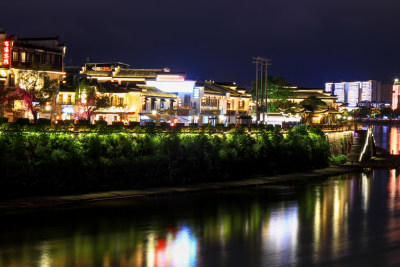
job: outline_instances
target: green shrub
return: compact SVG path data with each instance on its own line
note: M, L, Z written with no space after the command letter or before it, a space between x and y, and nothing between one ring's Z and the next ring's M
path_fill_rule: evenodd
M23 126L30 125L30 120L27 118L17 118L16 120L16 124L20 126Z
M107 124L108 126L107 121L103 120L96 120L95 123L96 125L101 126L107 126Z
M347 156L343 154L341 154L337 156L331 155L333 156L329 157L329 164L341 164L346 162L347 160Z
M51 124L51 120L49 119L44 118L40 118L38 119L36 124L39 126L50 126Z
M4 117L0 117L0 124L8 123L9 119L10 118Z
M86 119L80 119L76 121L76 125L81 126L86 126L90 125L90 121Z
M131 129L132 133L114 132L97 132L76 134L44 131L30 132L14 130L5 130L0 136L0 166L3 174L0 180L0 196L13 195L73 193L97 190L126 189L140 186L179 184L206 181L210 182L231 179L249 178L256 174L282 173L292 171L298 171L325 166L328 162L329 148L324 134L316 130L305 131L303 126L288 132L285 136L277 129L270 131L262 131L251 134L247 132L247 127L238 127L231 133L202 132L198 133L182 133L178 131L158 132L153 127L136 127Z

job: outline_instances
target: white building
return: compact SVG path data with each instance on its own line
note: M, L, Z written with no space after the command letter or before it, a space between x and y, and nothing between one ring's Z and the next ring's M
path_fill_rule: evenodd
M383 99L383 95L381 91L381 83L375 80L370 80L368 81L342 82L338 83L325 83L325 92L331 93L333 95L337 96L337 102L343 103L347 103L349 107L354 107L361 103L366 103L381 102L387 99Z

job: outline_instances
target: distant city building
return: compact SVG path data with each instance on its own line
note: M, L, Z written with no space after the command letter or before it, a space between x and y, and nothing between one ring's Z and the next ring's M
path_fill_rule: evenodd
M390 103L390 91L387 86L381 86L381 83L375 80L371 80L367 81L346 82L334 83L325 83L325 92L330 93L335 96L337 96L337 102L348 104L349 107L353 107L363 105L369 105L373 106L378 103Z
M400 96L400 83L398 79L396 79L393 86L392 87L392 108L393 110L399 108Z

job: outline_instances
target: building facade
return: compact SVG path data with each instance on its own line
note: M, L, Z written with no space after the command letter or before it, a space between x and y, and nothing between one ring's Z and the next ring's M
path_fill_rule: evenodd
M6 32L0 32L0 87L7 90L12 91L18 87L24 89L21 81L29 72L33 75L41 74L41 78L45 76L51 80L59 82L64 78L65 73L63 72L66 49L65 44L61 44L58 37L42 38L18 38L16 35L8 36ZM25 107L24 101L16 99L12 107L3 111L4 116L8 117L9 121L13 121L18 117L32 117ZM54 112L55 101L55 97L46 104L39 113L39 117L51 118ZM38 87L43 86L44 79L40 78L37 85Z
M325 92L329 93L337 97L337 102L341 103L346 104L350 107L355 107L359 105L369 105L373 106L375 102L376 103L385 103L388 99L388 95L385 91L386 87L382 87L380 82L373 80L367 81L346 82L334 83L325 83Z

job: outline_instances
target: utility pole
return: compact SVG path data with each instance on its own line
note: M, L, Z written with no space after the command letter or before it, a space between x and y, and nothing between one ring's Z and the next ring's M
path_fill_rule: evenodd
M258 125L259 119L259 109L258 92L258 78L259 74L258 76L259 71L258 66L259 68L259 57L256 58L254 57L253 56L253 60L256 60L252 62L256 64L256 122Z
M265 122L265 112L267 108L267 74L268 76L267 68L270 63L271 60L265 57L253 57L253 61L256 65L256 123L259 123L260 120L259 107L258 82L258 78L260 77L261 90L260 101L260 105L262 113L262 120L264 124ZM264 80L265 86L263 86L263 77L264 75ZM265 71L265 76L264 74Z

